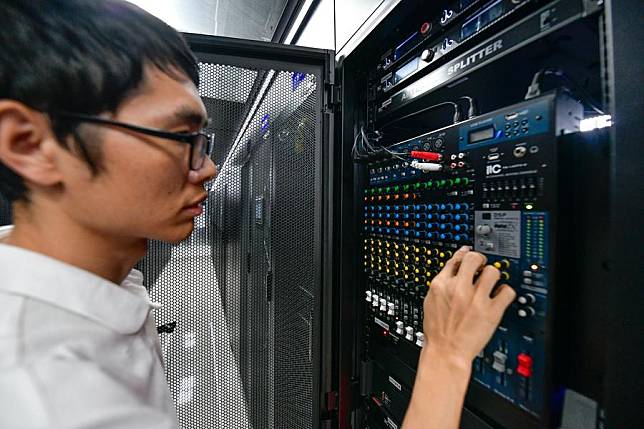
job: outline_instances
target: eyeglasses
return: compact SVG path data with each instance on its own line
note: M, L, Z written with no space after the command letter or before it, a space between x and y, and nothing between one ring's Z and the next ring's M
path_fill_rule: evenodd
M190 158L190 168L194 170L200 169L203 165L206 159L211 156L214 144L214 134L206 134L202 132L190 133L174 133L158 129L143 127L131 124L83 114L66 112L57 112L53 115L60 117L84 122L118 127L130 130L151 136L177 141L183 143L189 144L191 149Z

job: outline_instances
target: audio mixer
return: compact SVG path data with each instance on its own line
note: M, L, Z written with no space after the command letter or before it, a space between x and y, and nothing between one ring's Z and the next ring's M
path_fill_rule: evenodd
M469 245L487 256L488 262L501 270L501 281L514 287L517 296L490 342L475 359L470 394L503 398L515 412L540 423L548 418L548 402L554 388L551 355L552 296L557 286L555 273L558 176L558 136L578 131L584 108L576 101L563 93L552 93L430 132L390 146L389 150L403 156L369 164L367 185L364 189L362 221L366 311L366 352L372 375L369 388L370 406L380 412L385 425L400 424L408 402L420 349L426 344L422 328L423 302L433 278L461 245Z

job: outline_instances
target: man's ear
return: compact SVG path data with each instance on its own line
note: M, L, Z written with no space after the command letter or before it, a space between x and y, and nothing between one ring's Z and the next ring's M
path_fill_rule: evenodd
M15 172L26 181L38 186L52 186L60 183L62 178L56 162L56 154L61 148L56 141L51 130L49 122L43 114L30 108L19 102L11 100L0 100L0 161L6 166Z

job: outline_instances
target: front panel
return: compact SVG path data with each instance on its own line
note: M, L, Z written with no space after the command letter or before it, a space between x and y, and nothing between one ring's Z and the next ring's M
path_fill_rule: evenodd
M468 245L487 256L489 262L501 270L502 282L510 284L518 294L494 336L474 362L472 379L479 395L499 397L511 404L515 414L533 422L546 422L549 418L549 402L552 397L551 326L552 292L557 285L554 274L557 215L557 130L573 131L571 117L581 117L581 107L567 97L550 95L512 106L390 146L393 159L369 164L368 184L363 191L363 261L367 282L365 289L367 354L374 360L372 406L381 406L401 423L413 383L419 352L425 341L422 330L423 300L434 277L459 246ZM423 171L412 166L411 159L420 157L436 159L421 166L435 165L441 171ZM494 410L483 410L487 415L495 415Z

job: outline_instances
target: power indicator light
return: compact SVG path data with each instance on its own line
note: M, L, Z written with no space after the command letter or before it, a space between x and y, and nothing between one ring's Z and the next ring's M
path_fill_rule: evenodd
M526 204L525 207L526 210L531 210L533 209L533 205L531 204Z
M539 268L540 267L536 264L531 264L530 268L531 268L532 271L537 271Z

